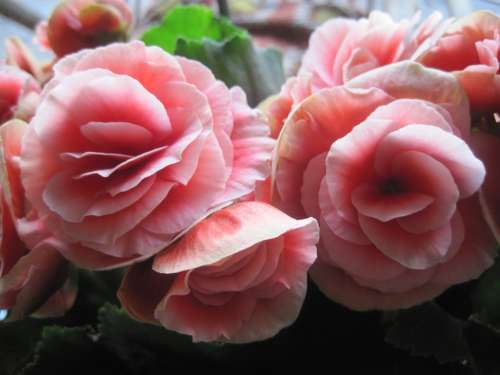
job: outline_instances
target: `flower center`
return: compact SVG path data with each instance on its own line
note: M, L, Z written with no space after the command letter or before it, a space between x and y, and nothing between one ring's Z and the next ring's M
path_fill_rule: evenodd
M405 184L400 180L394 177L390 177L381 181L381 182L379 186L379 190L381 194L390 195L394 195L402 193L406 191Z

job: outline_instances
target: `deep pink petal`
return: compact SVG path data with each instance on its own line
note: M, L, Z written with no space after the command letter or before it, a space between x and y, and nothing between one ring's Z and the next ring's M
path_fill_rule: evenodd
M156 323L154 315L154 310L164 296L168 291L173 281L173 276L161 274L151 270L152 260L132 265L127 271L117 292L117 296L122 306L127 312L131 316L135 319L143 322Z
M452 241L452 233L451 226L447 224L440 228L426 233L418 234L414 234L407 232L398 225L395 221L384 223L366 216L360 215L359 222L365 233L379 250L387 256L408 268L417 270L426 269L439 263L447 253Z
M321 261L334 265L342 269L351 274L376 280L384 280L396 277L405 271L405 268L397 262L386 256L372 245L360 245L344 240L340 237L334 234L324 222L320 220L321 230L321 245L319 248L319 253Z
M356 283L353 279L337 268L320 263L316 263L312 268L311 273L312 279L324 294L331 299L352 309L360 311L375 310L391 310L410 307L434 298L443 292L448 287L443 285L428 283L422 286L403 293L382 293L370 288L363 287Z

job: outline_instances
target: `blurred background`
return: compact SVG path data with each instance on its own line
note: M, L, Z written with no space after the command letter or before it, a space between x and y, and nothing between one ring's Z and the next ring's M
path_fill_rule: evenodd
M311 31L316 25L331 17L337 16L356 17L365 16L371 11L376 9L388 12L397 20L411 17L420 11L423 18L437 9L446 16L462 16L474 10L485 9L500 13L500 0L334 0L308 0L304 1L288 0L227 0L226 3L232 20L241 26L247 28L254 36L257 44L264 47L272 46L281 50L284 55L285 72L289 75L294 73ZM0 59L5 57L4 39L13 35L20 37L33 51L39 57L51 57L33 44L33 29L40 20L47 19L54 8L60 0L0 0ZM213 7L218 11L218 2L214 0L196 1L164 0L129 0L128 2L135 14L136 21L134 31L135 36L139 36L146 25L159 20L168 8L181 3L202 3Z

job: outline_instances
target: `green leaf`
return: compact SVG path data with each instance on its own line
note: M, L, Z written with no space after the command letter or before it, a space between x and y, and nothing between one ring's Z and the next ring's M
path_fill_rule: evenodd
M463 336L463 322L451 316L434 303L427 303L408 309L394 312L390 319L392 322L386 333L386 341L396 347L409 351L416 356L433 356L438 362L443 363L455 361L462 361L468 358L468 349Z
M499 348L500 348L500 332L492 327L487 326L478 321L476 316L469 320L464 328L464 334L467 339L469 349L470 349L472 360L472 366L476 374L485 375L496 375L500 374Z
M186 361L191 361L195 358L201 359L201 354L198 347L192 343L190 338L167 330L160 326L143 323L133 320L121 309L116 306L109 304L105 304L99 311L99 323L100 341L111 351L118 357L125 361L132 370L138 370L151 369L151 366L156 366L173 362L178 362L182 357Z
M177 7L167 13L162 23L146 31L142 38L146 44L159 46L168 52L199 61L210 68L216 77L224 82L230 87L236 85L241 86L246 93L250 104L254 106L269 96L278 92L284 81L284 74L282 64L282 56L278 51L270 49L262 50L257 50L254 46L250 37L246 31L233 25L228 19L216 17L210 9L202 6L186 6L184 7Z
M76 327L48 326L43 329L41 340L37 343L33 360L26 367L21 374L28 375L62 374L70 372L83 373L100 373L104 370L110 373L118 373L123 370L121 364L102 347L97 341L98 337L90 326Z
M482 275L479 280L475 289L472 293L472 299L475 309L478 313L478 319L486 323L497 327L498 329L500 325L500 257L497 257L495 264Z
M0 351L1 355L0 366L0 374L11 375L18 374L21 369L31 360L34 348L41 334L44 322L39 320L31 319L24 319L26 320L8 323L0 323Z
M195 44L202 42L206 39L214 41L223 42L228 40L235 36L248 37L245 30L237 27L224 17L216 17L211 9L204 6L192 5L190 6L179 6L175 7L166 14L161 24L153 27L146 31L141 38L146 44L159 46L169 53L176 53L177 41L182 40Z

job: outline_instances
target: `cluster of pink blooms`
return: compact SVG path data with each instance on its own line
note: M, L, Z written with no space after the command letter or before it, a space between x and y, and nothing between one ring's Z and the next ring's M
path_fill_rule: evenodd
M249 108L244 92L238 87L229 88L199 62L172 55L137 41L95 47L124 37L133 18L122 0L64 2L38 31L39 40L59 57L55 63L40 67L17 40L8 40L8 58L0 70L0 131L1 183L0 308L9 310L8 320L29 316L59 316L72 307L77 291L70 273L73 265L92 270L128 267L117 296L130 317L192 336L194 341L250 342L270 338L297 319L307 290L308 275L327 297L354 310L406 308L436 297L451 286L477 277L493 263L500 234L500 171L493 158L500 147L500 17L483 11L458 20L443 20L436 13L418 25L418 19L395 22L385 13L373 12L366 20L333 19L320 26L312 35L298 75L288 80L279 94L263 102L261 110Z

